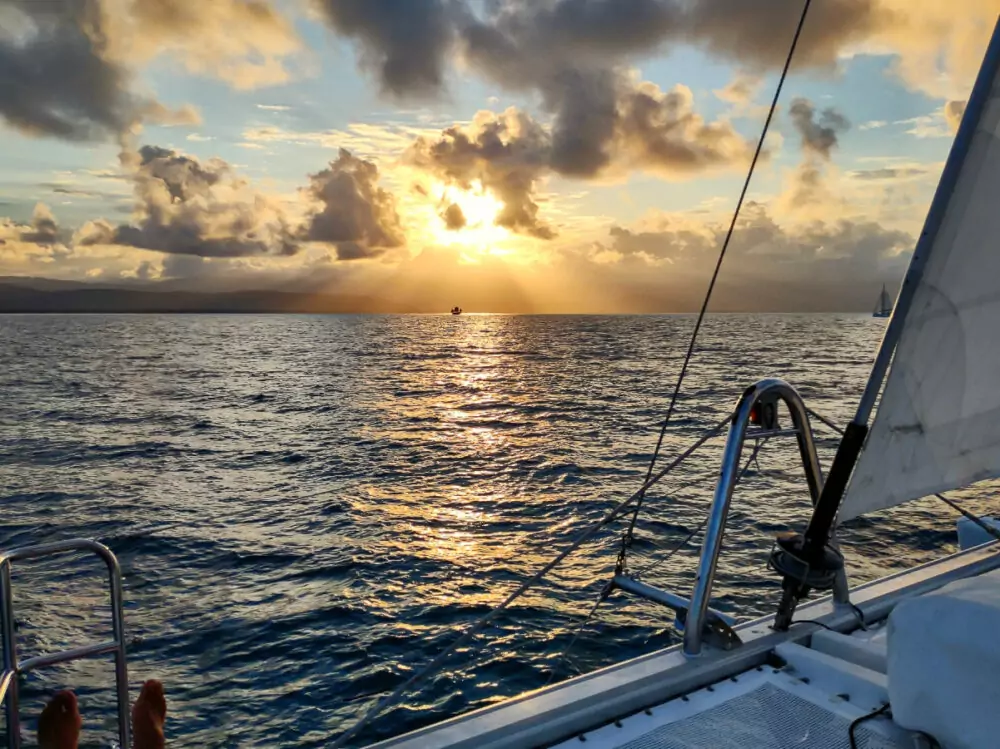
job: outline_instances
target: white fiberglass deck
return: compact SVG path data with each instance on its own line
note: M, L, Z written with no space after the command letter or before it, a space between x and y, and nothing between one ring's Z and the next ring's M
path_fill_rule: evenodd
M770 616L736 627L744 644L729 652L712 652L687 660L677 647L660 651L377 744L380 749L522 749L584 747L623 749L751 749L786 748L849 749L849 723L888 702L886 635L880 625L859 631L856 616L846 607L837 607L827 598L800 607L797 619L816 620L837 632L804 621L783 633L772 631ZM992 542L851 590L851 598L868 622L883 622L899 602L936 590L948 583L1000 569L1000 544ZM914 734L900 729L886 718L863 722L856 732L859 749L914 749Z
M554 749L576 749L583 746L599 749L756 749L850 749L848 730L852 721L881 707L889 700L886 688L886 643L882 627L845 635L824 630L814 634L810 647L792 643L777 646L774 666L760 666L691 693L585 733L581 733L557 745ZM896 727L890 719L880 717L860 723L854 734L859 749L912 749L920 736Z

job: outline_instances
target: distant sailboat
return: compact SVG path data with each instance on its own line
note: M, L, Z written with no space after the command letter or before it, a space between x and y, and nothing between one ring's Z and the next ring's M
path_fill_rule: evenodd
M462 310L460 307L456 306L451 309L451 314L454 315L458 315L462 314Z
M886 318L890 316L892 312L893 306L884 284L883 285L877 305L873 313L873 317L880 318Z

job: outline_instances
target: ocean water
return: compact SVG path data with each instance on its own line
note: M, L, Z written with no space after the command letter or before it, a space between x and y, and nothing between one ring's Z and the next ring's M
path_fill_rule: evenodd
M449 644L459 629L485 613L572 537L639 486L695 319L690 316L22 316L0 316L0 548L84 536L109 544L123 565L132 685L154 675L166 683L169 703L168 736L172 747L323 747L362 710ZM623 525L619 522L573 556L542 586L524 598L403 704L391 710L357 739L363 744L677 642L668 612L618 593L601 606L564 658L563 653L612 570ZM667 460L727 413L744 387L763 376L780 375L799 388L810 407L842 424L849 420L885 323L865 315L710 315L662 451ZM745 618L770 612L777 598L778 582L764 567L773 536L808 518L808 496L793 437L768 443L736 493L712 605ZM107 593L96 562L61 560L15 566L15 597L22 657L105 637L108 630ZM704 518L720 458L721 438L710 444L647 496L628 565L651 582L686 595L691 589L698 544L691 544L665 564L654 565ZM843 537L854 583L948 554L957 544L953 514L926 500L854 522ZM71 663L31 675L22 683L23 732L33 742L34 720L47 694L69 685L81 697L87 746L107 746L115 732L111 660ZM821 425L814 425L825 466L838 440ZM976 510L990 492L966 492Z

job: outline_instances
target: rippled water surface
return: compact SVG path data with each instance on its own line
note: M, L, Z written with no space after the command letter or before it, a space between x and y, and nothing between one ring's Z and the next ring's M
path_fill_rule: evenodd
M170 706L168 733L173 747L304 747L325 745L353 716L450 643L459 627L484 613L576 533L639 486L694 320L687 316L51 316L0 316L0 548L79 536L98 538L116 552L124 569L132 683L154 675L166 681ZM368 742L676 642L668 615L649 604L616 595L600 607L565 659L561 655L615 564L619 523L570 559L547 584L518 603L422 690L359 737ZM725 414L743 388L763 375L780 375L798 387L817 412L847 423L885 322L857 315L721 315L709 317L663 452L669 459ZM779 584L763 568L774 533L804 522L808 499L793 440L768 443L736 494L713 605L744 617L770 612ZM104 636L106 595L96 564L26 564L14 570L22 657ZM652 567L703 519L722 447L716 440L648 496L629 566L669 590L690 592L697 546ZM855 522L845 537L854 582L913 565L955 549L954 518L931 503L915 504ZM106 746L114 731L111 664L97 661L71 664L29 676L22 692L26 736L46 694L73 685L81 699L89 745ZM837 444L833 434L816 425L825 466Z

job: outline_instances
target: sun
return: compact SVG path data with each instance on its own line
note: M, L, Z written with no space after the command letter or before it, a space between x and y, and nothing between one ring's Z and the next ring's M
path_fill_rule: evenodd
M500 254L504 252L504 244L514 236L508 229L496 225L495 221L504 205L478 182L474 180L466 190L453 185L437 184L432 189L432 196L437 206L431 221L431 232L436 242L445 245L460 245L465 248ZM455 213L455 219L464 222L459 226L449 227L443 214L455 205L461 213Z
M441 202L450 205L456 205L460 208L466 223L465 229L478 229L484 226L493 226L495 220L504 205L491 194L483 189L480 183L475 182L470 190L463 190L445 187L441 196Z

